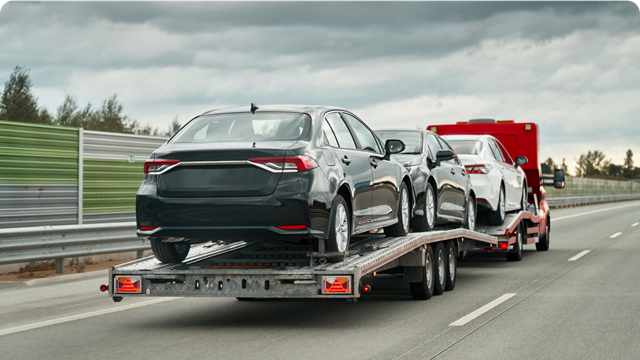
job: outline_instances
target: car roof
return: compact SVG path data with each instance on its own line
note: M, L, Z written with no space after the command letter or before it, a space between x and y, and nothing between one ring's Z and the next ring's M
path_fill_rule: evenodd
M445 139L446 140L478 140L483 137L485 137L488 135L442 135L441 137Z
M394 131L411 132L428 133L432 133L432 132L428 130L416 129L397 129L399 128L392 129L388 129L384 128L386 129L376 129L372 130L375 132L384 131Z
M314 105L283 104L272 104L266 105L256 104L258 108L255 113L264 112L293 112L317 114L332 110L348 111L342 108L334 106ZM204 113L201 115L208 115L228 113L239 113L250 112L251 105L244 105L246 106L231 107L211 110Z

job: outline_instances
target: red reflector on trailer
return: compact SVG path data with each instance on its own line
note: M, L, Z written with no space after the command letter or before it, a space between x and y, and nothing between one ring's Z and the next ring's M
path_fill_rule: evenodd
M323 293L327 294L328 293L351 293L351 279L348 277L323 277Z
M371 290L371 286L369 285L365 285L363 289L363 290L365 293L369 293Z
M503 250L506 250L508 248L508 244L507 242L503 242L499 244L499 248Z
M159 227L153 226L140 226L140 230L143 231L148 231L157 229Z
M115 279L116 287L116 292L121 293L141 293L141 279L138 275L138 277L119 277Z
M306 225L285 225L283 226L275 226L278 228L285 230L297 230L306 229Z
M104 292L108 290L108 286L106 285L101 285L100 287L100 291Z

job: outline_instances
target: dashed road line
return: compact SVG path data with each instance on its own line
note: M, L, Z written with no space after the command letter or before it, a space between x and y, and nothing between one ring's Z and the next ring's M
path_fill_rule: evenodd
M632 223L631 227L634 227L638 225L639 224L640 224L639 222L637 222L633 224Z
M516 295L516 293L507 293L502 296L467 315L452 323L448 326L462 326L487 312L507 300Z
M570 261L575 261L577 260L591 251L592 250L585 250L581 252L573 257L567 260Z
M618 232L610 236L610 238L615 238L622 234L622 232Z

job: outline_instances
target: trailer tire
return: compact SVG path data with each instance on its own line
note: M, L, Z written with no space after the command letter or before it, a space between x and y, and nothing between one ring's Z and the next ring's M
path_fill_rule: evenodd
M457 262L464 262L465 260L466 254L467 256L467 250L458 252L457 258Z
M337 195L334 200L331 212L329 234L326 244L327 250L330 252L343 252L348 251L350 243L351 227L351 218L349 214L349 208L345 200L341 195ZM328 262L336 263L344 260L340 258L328 258Z
M542 236L541 235L537 244L536 242L536 250L539 251L548 251L550 243L550 222L549 215L547 215L546 224L545 234Z
M411 221L411 227L413 231L420 232L432 231L435 227L436 209L436 204L435 195L432 183L427 183L426 190L425 189L424 215L421 216L419 215L414 216Z
M163 263L174 264L178 264L182 262L187 256L189 252L190 248L190 244L188 241L180 242L164 242L160 239L154 239L150 241L152 250L154 255L159 261Z
M439 295L443 294L446 286L447 273L446 260L446 254L444 246L442 242L438 242L435 246L434 250L435 274L435 280L433 295Z
M406 184L402 182L399 189L399 197L397 211L396 210L398 222L393 225L388 226L384 228L384 234L388 237L395 237L406 236L409 231L409 225L411 214L411 206L409 198L409 193L407 189Z
M430 245L428 245L425 254L425 266L421 269L423 269L422 277L422 281L418 282L414 282L410 283L410 288L412 296L415 300L427 300L431 298L433 294L435 282L435 269L434 262L433 251Z
M446 272L446 276L445 291L452 291L455 287L456 280L457 276L457 247L454 241L447 241L445 244L445 252L446 256L445 258Z
M522 257L523 237L522 230L523 226L519 224L517 231L517 241L514 247L511 251L506 253L506 260L509 261L521 261Z
M491 210L487 211L487 220L490 225L503 225L506 215L505 208L505 197L506 199L505 189L503 185L501 185L498 205L495 211Z

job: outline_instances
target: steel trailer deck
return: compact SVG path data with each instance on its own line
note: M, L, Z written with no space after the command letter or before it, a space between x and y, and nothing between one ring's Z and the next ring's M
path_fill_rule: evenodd
M268 242L206 243L192 247L188 257L180 264L163 264L152 256L109 268L109 295L116 301L122 300L122 296L168 296L266 298L342 298L355 299L361 296L362 276L375 272L404 266L425 267L425 250L428 244L446 241L456 241L459 252L481 248L495 248L500 240L494 236L464 229L455 229L410 234L404 237L388 238L381 234L353 237L349 252L324 254L314 253L310 246ZM350 293L325 294L322 290L325 280L337 277L350 280ZM134 285L120 286L125 292L118 291L118 281L140 282ZM326 262L325 256L343 258L337 263Z

